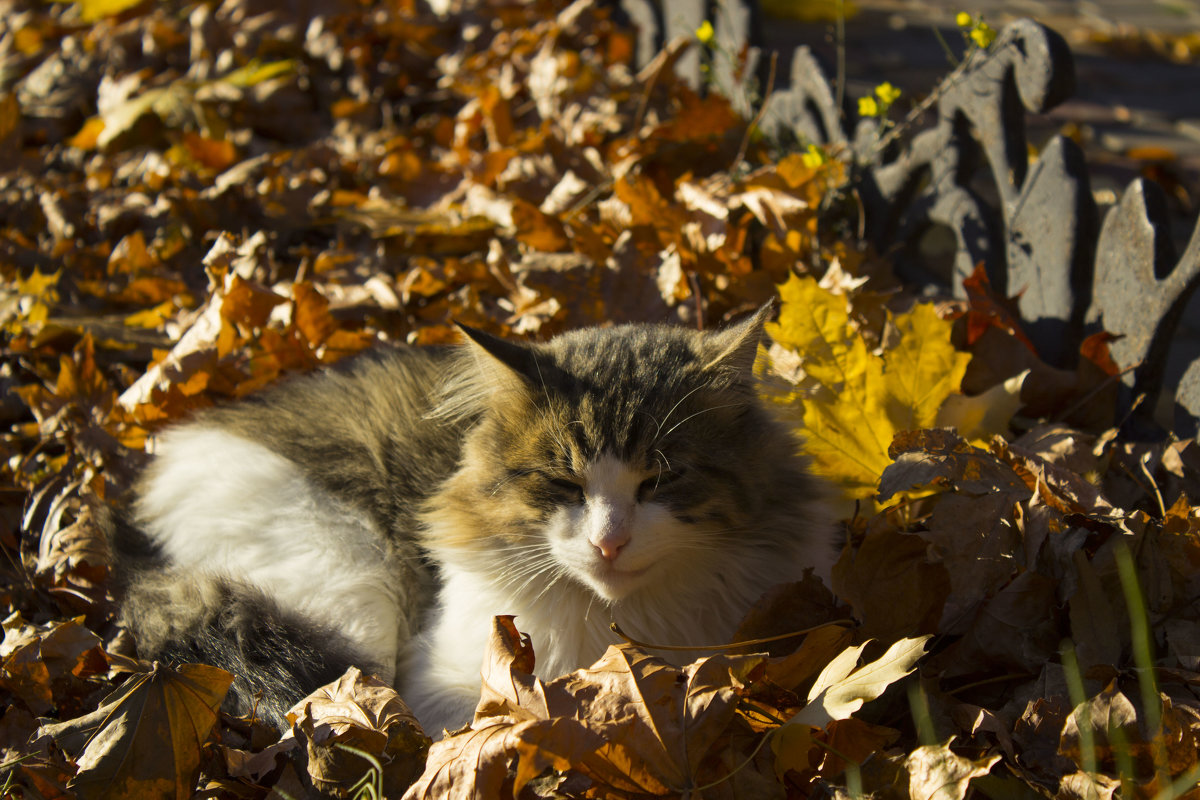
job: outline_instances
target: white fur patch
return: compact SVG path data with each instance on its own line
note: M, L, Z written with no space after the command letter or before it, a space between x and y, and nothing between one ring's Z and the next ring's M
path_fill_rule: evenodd
M582 505L562 508L551 520L547 532L557 558L606 600L616 601L649 582L662 570L664 561L675 563L680 554L686 554L690 528L678 520L662 505L653 501L638 503L638 488L642 481L655 476L612 455L602 455L582 470L586 498ZM619 545L615 557L605 553Z
M156 458L146 475L137 507L138 522L172 562L183 568L232 577L258 587L282 606L338 629L386 669L385 681L393 678L401 617L380 544L381 537L370 521L309 482L296 465L263 446L218 429L192 425L175 429L162 436Z

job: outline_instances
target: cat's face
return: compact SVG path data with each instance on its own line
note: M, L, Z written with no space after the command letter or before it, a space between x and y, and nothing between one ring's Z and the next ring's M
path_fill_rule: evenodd
M763 414L749 382L760 323L757 319L721 335L645 326L567 334L537 348L524 348L485 338L481 342L506 370L490 377L508 385L492 395L490 411L468 444L463 478L473 484L479 514L486 517L497 569L514 590L539 589L563 578L582 583L606 601L617 602L648 586L678 579L692 571L714 572L735 548L749 518L761 504L753 462L765 432Z
M609 453L586 462L570 479L554 479L557 488L563 488L564 500L550 515L543 530L552 557L605 600L616 601L661 578L660 571L676 571L704 558L714 545L713 526L700 523L688 513L688 507L672 502L671 484L678 484L686 473L668 469L662 464L631 463Z

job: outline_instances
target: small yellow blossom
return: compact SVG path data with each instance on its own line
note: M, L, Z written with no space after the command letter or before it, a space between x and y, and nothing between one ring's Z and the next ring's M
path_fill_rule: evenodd
M969 35L973 42L982 49L988 48L992 43L996 36L996 32L985 22L981 21L970 31Z
M858 99L858 111L860 116L865 117L873 117L878 116L880 112L879 107L874 97L867 96Z
M802 163L806 167L816 169L827 162L827 158L824 152L815 145L809 144L805 152L801 156Z
M959 11L955 19L957 25L961 28L969 28L973 26L974 21L971 15L964 11Z
M887 108L901 95L901 91L888 82L884 82L875 88L875 94L883 108Z
M714 29L710 21L706 20L696 29L695 34L698 40L704 45L708 45L713 41L715 34Z

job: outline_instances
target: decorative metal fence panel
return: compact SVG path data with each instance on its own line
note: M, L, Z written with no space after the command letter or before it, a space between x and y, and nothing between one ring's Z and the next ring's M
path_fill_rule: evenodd
M1135 418L1146 419L1159 404L1172 402L1175 432L1194 437L1200 415L1200 342L1174 336L1188 300L1200 281L1200 224L1182 256L1175 254L1164 195L1156 183L1134 180L1101 219L1092 195L1084 152L1070 139L1056 135L1031 160L1025 131L1028 113L1044 113L1070 97L1075 89L1074 59L1065 41L1054 31L1027 18L1005 26L987 51L975 51L931 93L935 101L922 128L903 126L903 137L836 105L834 88L809 48L799 47L792 56L790 75L777 77L761 122L771 136L808 143L840 145L862 199L866 236L877 249L894 256L901 277L920 284L940 279L925 270L915 244L935 225L950 229L957 243L952 274L940 278L955 295L963 296L963 280L981 263L997 291L1016 296L1026 330L1044 359L1055 366L1072 368L1085 335L1101 328L1122 337L1110 345L1113 357L1124 370L1124 410L1138 406ZM752 3L623 1L622 6L641 30L640 57L646 59L674 35L690 35L708 18L722 47L733 52L757 41L757 13ZM1165 385L1167 359L1191 364L1176 385ZM703 81L700 55L677 65L697 86ZM709 77L717 86L733 86L731 70L714 61Z

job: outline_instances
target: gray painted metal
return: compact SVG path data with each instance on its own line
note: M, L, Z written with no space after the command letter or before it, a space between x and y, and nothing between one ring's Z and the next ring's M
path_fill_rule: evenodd
M1092 196L1084 154L1072 140L1056 136L1031 162L1025 132L1027 113L1044 113L1071 96L1075 88L1074 60L1068 45L1056 32L1029 19L1005 25L989 51L978 51L945 79L938 91L933 123L898 142L889 141L873 120L858 120L853 108L838 108L830 81L812 53L802 46L792 54L790 76L778 76L761 123L776 138L840 146L862 199L867 236L881 252L894 253L901 277L916 283L942 282L961 297L963 280L981 262L997 291L1020 295L1019 308L1029 335L1046 361L1061 367L1073 367L1084 335L1101 328L1124 337L1111 345L1113 358L1128 370L1123 376L1126 409L1140 394L1143 419L1159 404L1172 402L1176 433L1195 437L1200 425L1200 342L1174 337L1187 302L1200 282L1200 224L1182 256L1175 255L1163 195L1155 184L1139 179L1131 184L1101 222ZM721 48L733 52L757 40L753 2L623 0L623 7L642 28L642 40L660 45L675 34L690 35L705 17L713 23ZM949 229L958 243L954 264L949 276L929 274L916 251L921 236L937 225ZM1182 360L1190 366L1169 386L1165 364ZM700 85L699 62L679 62L685 76ZM717 86L731 86L732 75L720 74Z

